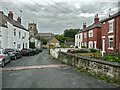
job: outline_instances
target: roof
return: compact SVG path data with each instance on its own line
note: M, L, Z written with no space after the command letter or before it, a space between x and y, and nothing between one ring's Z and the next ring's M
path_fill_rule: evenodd
M66 44L65 42L66 46L71 46L71 45L75 46L75 42L66 42Z
M3 17L10 23L14 26L24 30L29 31L17 21L10 19L9 17L0 12L0 14L2 14L2 18Z
M47 42L50 43L50 41L54 39L59 42L59 40L54 37L53 37Z
M105 22L106 21L114 18L120 16L120 11L118 11L118 12L114 14L109 17L102 20L101 21L101 22Z
M95 24L93 24L89 26L80 32L84 32L95 28L101 28L102 24L101 25L101 21Z
M118 11L118 12L114 14L107 18L103 19L97 23L95 24L93 24L89 26L83 30L77 33L78 34L82 32L83 32L96 28L101 28L102 26L102 22L104 22L108 20L112 19L118 16L120 16L120 11Z

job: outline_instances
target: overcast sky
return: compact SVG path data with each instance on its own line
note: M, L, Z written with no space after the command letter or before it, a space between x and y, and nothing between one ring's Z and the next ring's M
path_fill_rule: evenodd
M16 20L18 16L21 16L22 18L22 25L28 28L28 23L29 23L33 22L37 24L37 28L39 32L52 32L58 34L59 34L63 33L65 29L74 28L78 28L82 29L84 21L87 25L88 26L92 24L93 24L95 15L98 13L100 20L109 16L109 12L112 15L118 11L118 2L119 0L99 0L2 0L2 3L0 3L1 8L0 8L4 13L6 16L8 13L8 11L12 11L14 14L14 19ZM19 10L23 10L21 14ZM108 10L111 8L111 11Z

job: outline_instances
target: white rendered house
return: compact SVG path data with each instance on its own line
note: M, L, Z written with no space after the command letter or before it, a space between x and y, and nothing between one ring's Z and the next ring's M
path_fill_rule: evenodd
M16 20L13 20L13 13L10 11L7 17L5 14L4 16L3 12L0 12L1 17L2 15L2 20L0 20L1 22L0 29L1 27L1 34L2 36L0 38L0 45L1 43L0 47L1 46L0 48L12 48L22 50L24 48L29 48L29 31L22 26L21 23L21 19L22 18L18 17L16 22ZM5 26L7 27L4 27L4 22L6 22Z

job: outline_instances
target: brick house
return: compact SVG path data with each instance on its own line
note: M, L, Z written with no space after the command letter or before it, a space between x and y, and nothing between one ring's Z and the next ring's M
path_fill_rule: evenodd
M83 44L80 46L84 46L90 48L96 48L101 49L102 48L101 44L100 40L101 42L101 22L99 22L98 14L97 14L94 19L94 23L91 25L87 27L86 28L86 23L83 24L83 30L80 32L78 33L83 36L82 37L81 39L83 39L79 41L83 41L79 43Z
M111 17L106 18L101 21L102 23L101 33L102 41L102 51L105 52L114 52L115 49L119 49L120 41L120 11L116 13L115 14L110 16Z

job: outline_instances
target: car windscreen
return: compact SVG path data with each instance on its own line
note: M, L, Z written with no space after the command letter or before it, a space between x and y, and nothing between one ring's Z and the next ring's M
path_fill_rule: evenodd
M14 52L14 50L12 49L4 49L8 52Z

